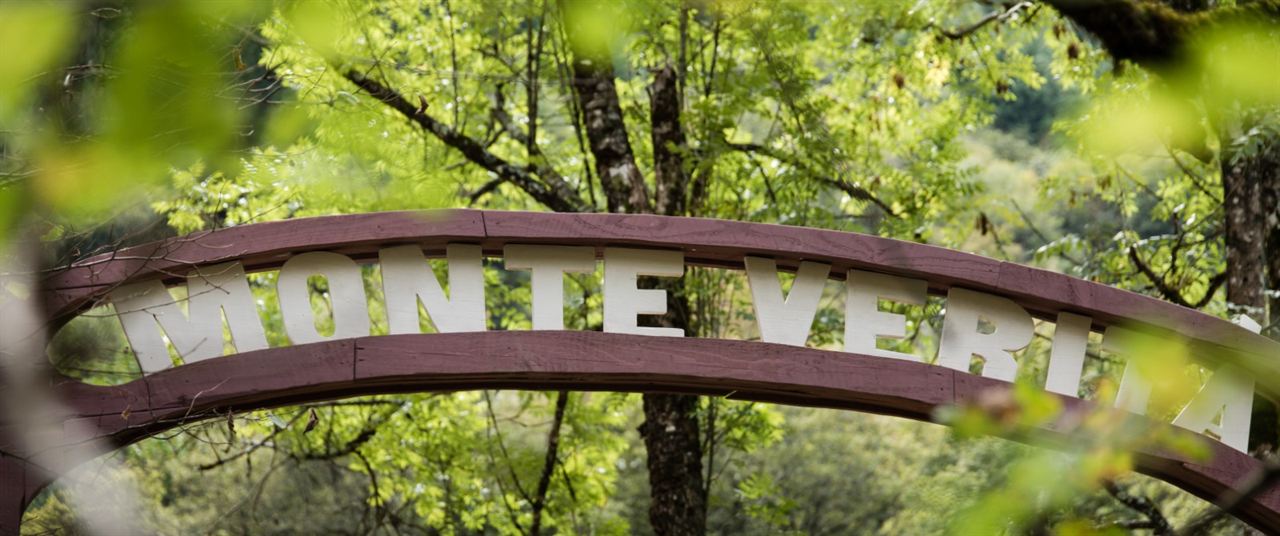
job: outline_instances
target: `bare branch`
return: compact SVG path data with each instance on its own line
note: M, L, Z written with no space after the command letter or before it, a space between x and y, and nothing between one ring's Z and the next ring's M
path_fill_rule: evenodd
M1102 486L1108 493L1118 501L1146 518L1149 523L1145 528L1150 528L1155 536L1174 535L1173 529L1164 515L1160 510L1149 498L1131 494L1111 481L1105 481Z
M470 205L473 206L479 201L479 199L495 190L506 181L500 177L489 180L479 188L467 194L468 200Z
M382 424L386 423L399 409L396 409L379 418L372 419L356 437L335 449L326 448L323 452L313 453L307 452L293 456L300 460L330 460L340 458L354 453L377 434Z
M1024 1L1016 4L1003 11L995 11L988 14L977 21L965 27L953 30L937 27L938 31L944 36L950 39L956 40L961 39L970 35L992 22L998 21L1002 22L1010 18L1019 11L1032 6L1032 2Z
M561 429L569 396L568 391L560 391L557 395L554 416L547 440L547 448L542 472L537 486L532 504L532 520L529 535L538 536L541 529L542 513L544 509L551 479L558 464L558 451Z
M1251 498L1271 488L1280 478L1280 464L1273 460L1267 460L1264 465L1249 476L1238 486L1223 493L1213 506L1207 508L1194 518L1188 525L1177 533L1184 536L1196 536L1209 533L1216 523L1225 516L1232 514Z
M499 83L495 90L493 107L490 112L492 117L498 124L503 132L522 145L528 146L530 142L529 136L519 129L505 109L505 98L503 92L503 84Z
M762 154L788 163L796 167L819 182L838 189L855 199L871 202L881 209L885 214L894 217L900 216L888 204L863 187L853 184L843 179L834 178L818 172L802 162L797 160L764 145L751 143L727 143L728 147L738 151Z
M521 484L513 463L505 445L498 422L496 415L493 409L492 399L488 390L483 391L490 428L494 437L494 441L503 457L513 485L520 496L527 502L532 503L532 500ZM523 533L523 529L519 524L513 512L512 517L513 522ZM499 485L501 487L501 479L498 479ZM492 461L496 466L496 460Z
M344 77L369 95L389 106L411 120L446 144L461 152L468 160L495 174L498 178L515 185L528 194L535 200L553 210L560 212L582 212L588 209L577 194L564 180L549 173L540 173L541 181L523 169L489 152L483 145L435 119L421 107L413 104L397 92L351 68L343 72Z
M1209 287L1199 300L1193 303L1186 299L1179 290L1173 287L1162 277L1154 272L1139 255L1136 248L1130 247L1128 253L1131 260L1137 269L1151 281L1155 288L1166 300L1182 306L1197 309L1204 307L1211 300L1218 289L1226 281L1226 273L1221 273L1213 277L1210 281Z

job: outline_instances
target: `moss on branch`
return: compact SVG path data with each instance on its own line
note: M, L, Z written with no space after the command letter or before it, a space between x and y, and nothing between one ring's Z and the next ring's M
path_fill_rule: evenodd
M1280 22L1280 0L1261 0L1236 6L1189 12L1155 0L1049 0L1047 2L1082 28L1095 36L1114 58L1128 60L1156 70L1164 69L1183 59L1183 54L1195 34L1214 25L1238 23L1254 24L1268 20Z

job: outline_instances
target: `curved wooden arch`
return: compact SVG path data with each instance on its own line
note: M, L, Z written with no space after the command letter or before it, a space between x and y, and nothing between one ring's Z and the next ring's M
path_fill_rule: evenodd
M489 388L512 388L690 392L780 403L851 409L928 421L934 407L971 399L980 390L1008 384L935 366L882 358L754 342L636 336L593 332L483 332L369 337L249 352L177 367L119 386L91 386L64 377L53 388L66 413L50 416L66 424L59 452L23 453L11 425L0 425L0 508L0 534L16 530L26 504L54 475L42 474L21 460L31 456L71 456L97 439L116 447L225 409L242 410L361 394ZM381 246L412 243L441 254L447 242L477 243L495 255L507 243L645 247L682 249L689 264L740 268L744 255L773 256L784 269L806 259L832 264L835 274L854 268L926 280L934 293L956 286L1008 297L1044 318L1065 311L1091 316L1097 327L1134 322L1196 338L1202 346L1259 374L1276 374L1277 343L1221 320L1179 306L1063 275L936 247L850 233L715 220L627 215L589 215L480 211L445 211L429 213L387 213L302 219L229 228L127 249L83 261L45 280L45 302L55 325L91 306L119 284L155 277L176 282L193 266L238 260L249 270L276 268L293 254L317 249L370 259ZM1166 452L1138 453L1137 468L1205 498L1213 498L1261 469L1259 461L1214 442L1212 460L1200 464ZM1280 490L1268 490L1248 500L1237 514L1255 527L1280 533ZM1089 403L1063 397L1067 407L1085 407Z
M619 214L577 214L466 210L444 210L417 212L392 212L306 218L226 228L121 250L80 261L45 280L47 308L52 319L64 319L89 306L119 284L158 276L177 283L191 266L240 260L248 271L278 268L291 254L318 250L333 251L357 258L374 258L378 248L396 244L416 244L441 255L447 242L479 243L487 254L499 255L504 244L564 244L655 248L683 250L687 264L741 269L744 255L776 258L780 269L794 269L800 260L826 262L836 275L852 268L926 280L932 293L944 294L952 286L1008 297L1043 319L1065 311L1092 317L1097 328L1127 323L1176 332L1207 345L1214 355L1245 361L1243 367L1280 374L1280 343L1198 311L1128 291L1050 271L928 245L854 233L798 227L711 219Z
M117 448L182 424L237 411L349 396L388 393L504 388L693 393L757 401L854 410L927 421L936 407L972 400L985 389L1007 387L1003 382L926 364L877 357L756 342L640 336L594 332L505 332L380 336L269 349L205 361L164 371L121 386L105 387L69 382L55 386L75 421L92 436L67 437L69 444L101 438ZM1165 452L1139 452L1135 462L1139 471L1165 480L1209 501L1248 477L1261 466L1256 459L1210 441L1213 456L1206 462L1198 462ZM1272 533L1280 529L1280 489L1270 489L1248 500L1236 514L1247 522ZM30 501L52 475L31 474L23 500ZM1079 409L1089 403L1061 396L1065 407Z

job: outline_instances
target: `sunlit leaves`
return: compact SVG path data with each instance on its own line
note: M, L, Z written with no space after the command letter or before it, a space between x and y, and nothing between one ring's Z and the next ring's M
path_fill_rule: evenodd
M74 22L70 7L67 3L30 1L26 2L7 2L0 6L0 49L8 52L0 55L0 124L10 128L24 102L35 95L36 86L42 81L42 73L49 69L70 44L69 40Z
M1196 34L1191 53L1193 57L1174 80L1176 87L1191 96L1201 96L1211 115L1225 114L1234 109L1248 109L1256 107L1272 107L1280 105L1280 80L1275 71L1280 52L1280 34L1272 21L1246 20L1211 26Z
M284 17L301 42L324 57L328 57L335 53L337 44L347 26L343 24L344 13L335 3L324 1L296 1L285 7Z
M74 24L72 12L66 4L54 2L8 2L0 5L0 49L8 52L0 55L0 129L11 135L29 129L36 121L25 108L35 100L42 85L54 82L46 75L70 44L70 34ZM0 253L3 253L13 227L23 215L30 201L24 182L36 173L21 164L12 167L7 161L0 169ZM29 131L26 136L4 141L19 148L37 143ZM11 149L4 151L7 160L11 158L20 162L26 159L8 155Z
M581 148L567 66L572 43L613 66L638 166L651 177L648 87L654 67L680 61L687 172L707 185L700 215L872 232L1030 261L1135 290L1150 290L1155 281L1133 273L1130 250L1188 296L1203 295L1222 264L1215 165L1192 147L1210 134L1201 114L1225 102L1266 103L1274 88L1256 56L1218 63L1236 51L1270 45L1223 36L1204 51L1210 77L1246 81L1221 91L1215 102L1189 104L1185 93L1153 84L1141 70L1113 71L1104 54L1046 7L1034 5L957 39L939 29L964 27L1000 7L984 2L678 2L631 0L616 4L454 0L435 2L284 2L245 35L267 47L259 62L284 84L274 98L287 100L253 125L266 131L254 147L227 154L245 111L219 90L229 81L216 73L239 68L232 37L217 31L245 18L250 3L145 4L137 10L137 28L112 51L113 77L103 82L87 138L43 144L35 192L57 212L109 208L136 183L166 184L173 192L150 204L177 233L308 215L458 205L494 178L428 133L337 76L345 68L376 76L426 113L519 166L547 166L600 207L589 157ZM241 447L271 438L272 451L307 461L332 455L375 513L397 512L438 530L516 532L531 519L528 490L542 468L552 396L535 392L405 397L387 405L323 408L313 431L298 430L308 411L280 410L241 427L230 445ZM1124 448L1106 444L1063 455L938 457L925 473L944 482L910 497L919 502L946 500L946 513L980 495L979 467L1014 467L1007 486L984 497L959 525L986 531L1035 525L1040 516L1132 468ZM625 521L607 508L614 499L636 397L573 394L547 506L546 526L564 533L625 531ZM1095 93L1100 99L1070 131L1093 147L1155 151L1158 160L1093 153L1095 169L1041 140L981 133L998 108L1050 86ZM700 411L718 446L738 457L764 451L813 454L806 437L786 444L780 413L768 406L708 398ZM1061 401L1024 384L947 416L960 436L1025 433L1057 422ZM754 517L780 532L800 506L782 493L805 485L786 471L762 472L725 456L715 464ZM687 291L703 336L752 336L739 276L693 271ZM490 269L489 324L498 329L528 328L526 280ZM598 276L571 278L567 322L575 330L599 325ZM57 55L57 24L48 24L50 40L0 67L1 85ZM251 276L272 345L286 344L268 273ZM488 208L543 209L516 188L504 184L473 201ZM853 437L882 429L852 427L829 443L860 441L861 450L903 448L910 437ZM823 303L814 344L838 349L839 303ZM1198 371L1175 359L1155 366L1160 385L1197 386ZM910 311L911 346L923 352L932 345L934 303L924 312ZM1251 128L1231 138L1235 155L1248 155L1270 132ZM941 513L902 511L898 529L941 525ZM1086 392L1106 391L1114 362L1088 369ZM1104 416L1091 416L1078 426L1104 437L1119 425ZM846 475L849 467L828 460L794 473ZM24 194L0 187L0 211L25 202ZM1024 361L1032 374L1047 345L1038 341ZM385 331L380 300L370 302L375 334ZM1168 413L1179 401L1157 397L1157 413ZM538 147L519 140L536 121ZM365 269L365 284L376 295L377 270ZM834 186L835 182L870 193L881 203ZM74 347L97 333L85 328L67 346ZM894 497L867 511L902 508ZM1185 453L1196 449L1174 437L1166 441ZM313 301L323 317L328 305L320 291ZM340 456L332 449L365 439ZM1148 350L1185 358L1172 347ZM544 52L528 60L539 38ZM1063 532L1087 530L1067 521Z
M55 221L77 223L101 218L135 197L163 185L170 166L187 166L202 159L222 168L235 163L225 157L239 131L241 114L231 84L233 36L224 27L252 20L258 5L252 2L172 3L142 4L124 9L112 8L90 9L65 3L17 2L3 5L4 39L20 40L0 48L18 51L0 61L2 111L6 149L16 151L6 162L3 197L14 199L14 187L28 187L32 195L20 198L25 208L39 207L56 213ZM84 49L73 47L71 30L95 31L108 37ZM24 118L19 118L18 104L35 105ZM71 66L73 59L86 63Z
M1156 87L1152 91L1113 93L1096 105L1087 118L1086 129L1082 137L1087 149L1110 155L1117 155L1160 147L1160 143L1168 143L1175 147L1191 147L1204 145L1207 132L1201 122L1201 115L1179 95L1171 94Z
M797 505L780 492L771 478L767 474L756 473L739 482L736 492L739 492L741 502L745 504L746 513L753 518L764 522L767 526L771 526L781 534L800 533L796 531L787 531L782 529L788 526Z
M1005 483L990 489L952 521L951 529L955 534L1036 531L1053 527L1070 532L1083 529L1084 525L1072 521L1075 502L1117 482L1135 469L1135 452L1170 450L1194 460L1205 460L1208 453L1204 438L1155 422L1168 422L1204 381L1198 368L1190 364L1189 345L1175 337L1156 336L1140 331L1117 330L1111 345L1122 347L1130 365L1124 374L1135 374L1150 390L1137 389L1138 410L1153 418L1149 420L1115 408L1117 397L1114 383L1104 381L1095 405L1064 409L1058 397L1022 380L1011 389L995 388L979 393L976 400L953 407L940 408L934 418L952 426L956 436L970 438L985 434L1028 440L1053 435L1063 452L1035 451L1007 468ZM1092 521L1090 530L1106 530L1106 525Z
M598 62L613 62L613 51L621 52L621 45L629 32L631 15L633 11L625 8L630 7L623 3L582 1L563 2L564 11L562 15L565 26L570 29L566 34L575 49L585 53L587 61Z
M92 384L103 385L117 385L140 377L141 373L135 356L121 328L113 307L109 305L92 309L73 319L52 336L47 351L54 368L64 375Z

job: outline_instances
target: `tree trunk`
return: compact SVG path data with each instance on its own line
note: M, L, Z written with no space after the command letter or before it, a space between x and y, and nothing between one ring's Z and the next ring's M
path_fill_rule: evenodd
M650 524L657 535L701 535L706 533L706 489L703 478L702 445L699 424L699 396L664 394L645 394L643 407L645 420L638 429L647 449L651 501L649 511ZM662 279L653 282L651 286L667 291L667 315L642 319L642 324L683 329L688 335L691 329L689 302L683 280Z
M1218 137L1222 148L1220 156L1223 198L1226 269L1226 297L1229 314L1246 315L1264 327L1277 320L1274 302L1269 320L1267 289L1275 289L1280 282L1280 223L1277 217L1277 197L1280 193L1280 141L1260 131L1250 136L1260 136L1238 147L1234 141L1238 133L1246 132L1260 120L1265 120L1266 114L1258 113L1220 121L1224 123L1237 123L1233 128L1221 128ZM1274 452L1280 444L1280 413L1275 402L1255 393L1248 446L1250 452ZM1277 334L1273 329L1262 332L1274 338Z
M650 488L650 524L655 534L680 536L706 534L706 503L703 482L697 396L650 393L643 396L644 422L639 429L647 451ZM570 39L573 56L572 66L573 84L590 150L606 197L608 212L654 213L646 184L638 168L629 140L615 84L611 56L605 46ZM679 120L680 108L676 71L669 66L656 70L651 108L655 162L655 180L661 213L672 215L684 212L685 184L683 162L678 148L685 144ZM668 314L658 321L663 325L688 330L688 306L681 282L660 282L668 292ZM576 9L593 9L577 5Z
M1246 314L1261 324L1265 323L1264 265L1268 232L1262 199L1265 181L1260 177L1267 172L1264 159L1227 153L1222 156L1222 181L1224 193L1224 222L1226 257L1226 287L1228 310L1233 314ZM1231 143L1224 135L1223 144Z
M706 533L706 501L702 486L702 455L697 415L698 401L697 396L681 395L649 394L644 396L644 408L645 420L639 429L647 450L651 500L649 514L651 526L657 535L700 535Z
M680 120L681 109L678 78L675 68L668 64L655 71L654 80L650 87L651 135L653 150L656 192L656 211L661 214L672 215L683 215L686 210L686 197L688 186L687 175L684 168L684 154L686 143Z
M649 513L651 526L658 535L700 535L706 533L706 490L703 479L702 451L698 415L698 397L685 395L669 395L649 394L644 399L645 421L639 429L647 448L651 501ZM686 145L680 119L681 107L677 72L669 63L654 71L654 79L650 87L651 136L654 156L656 212L667 215L685 215L688 182L682 154ZM683 280L664 280L657 285L667 291L667 314L657 322L664 326L682 329L688 336L691 328L688 299Z
M1217 117L1223 193L1226 297L1231 314L1246 314L1263 326L1268 326L1266 288L1276 289L1280 282L1280 224L1276 205L1280 195L1280 142L1272 137L1255 144L1247 151L1235 146L1236 133L1248 129L1227 127L1230 122L1252 127L1251 114L1241 113L1229 118ZM1196 60L1187 53L1190 39L1196 31L1218 23L1280 19L1280 2L1257 2L1223 8L1208 8L1208 2L1179 1L1177 7L1194 13L1170 9L1169 4L1131 0L1107 2L1080 2L1069 0L1047 0L1060 12L1094 35L1115 59L1133 61L1154 72L1166 74L1187 67ZM1275 403L1255 394L1249 447L1251 451L1261 447L1271 450L1280 445L1280 424ZM1210 157L1207 148L1200 144L1196 147L1181 147L1206 160ZM1266 330L1267 335L1276 337L1276 330ZM1265 119L1266 113L1257 113L1256 117Z
M700 535L705 533L706 505L702 468L697 396L647 393L644 397L645 421L640 430L647 448L651 488L650 520L654 532L660 535ZM606 199L608 212L654 213L648 189L635 160L615 84L611 53L604 44L585 41L570 35L572 85L583 128ZM435 119L422 105L416 105L390 87L358 70L335 66L347 80L459 152L471 162L493 173L497 178L470 195L474 200L505 182L518 187L535 200L557 212L595 211L595 204L587 202L549 166L517 165L489 152L487 145ZM675 215L685 212L687 180L683 164L684 136L680 124L679 71L668 66L655 71L655 97L651 107L654 118L653 142L659 151L655 181L662 185L662 214ZM681 280L660 282L668 291L668 316L648 321L689 331L688 303ZM610 5L585 2L570 6L574 0L561 0L562 15L578 9L610 9ZM531 128L525 142L531 156L536 150L536 132ZM536 65L539 48L535 43L530 65ZM548 457L553 457L557 443L548 444Z
M572 62L573 86L580 107L590 150L595 160L595 168L606 196L608 212L644 213L650 211L647 192L643 177L636 164L628 136L614 79L612 59L606 50L581 45L572 47L574 58Z
M1259 264L1258 268L1250 268L1250 275L1258 275L1256 302L1252 303L1257 312L1251 316L1264 326L1263 334L1273 338L1280 338L1280 332L1271 325L1280 320L1280 296L1274 292L1280 288L1280 138L1262 139L1254 153L1239 160L1239 166L1224 166L1223 184L1225 189L1228 182L1227 167L1232 167L1231 181L1247 184L1241 190L1258 192L1255 202L1246 205L1257 204L1258 211L1251 220L1239 220L1256 229L1258 243L1244 247L1249 253L1238 254L1242 256L1249 254L1258 255L1251 261ZM1275 403L1256 394L1250 432L1249 450L1274 452L1280 445L1280 414ZM1227 238L1231 239L1232 220L1235 215L1227 205ZM1228 275L1232 273L1230 256L1234 249L1228 244ZM1232 304L1241 297L1233 296L1228 286L1228 303ZM1265 314L1269 308L1270 315Z
M1265 141L1255 160L1251 161L1250 172L1254 174L1253 179L1262 182L1261 207L1263 211L1262 220L1267 230L1265 255L1266 263L1266 287L1267 293L1264 298L1270 312L1268 322L1264 324L1264 333L1273 338L1280 338L1280 331L1273 325L1280 321L1280 135Z

